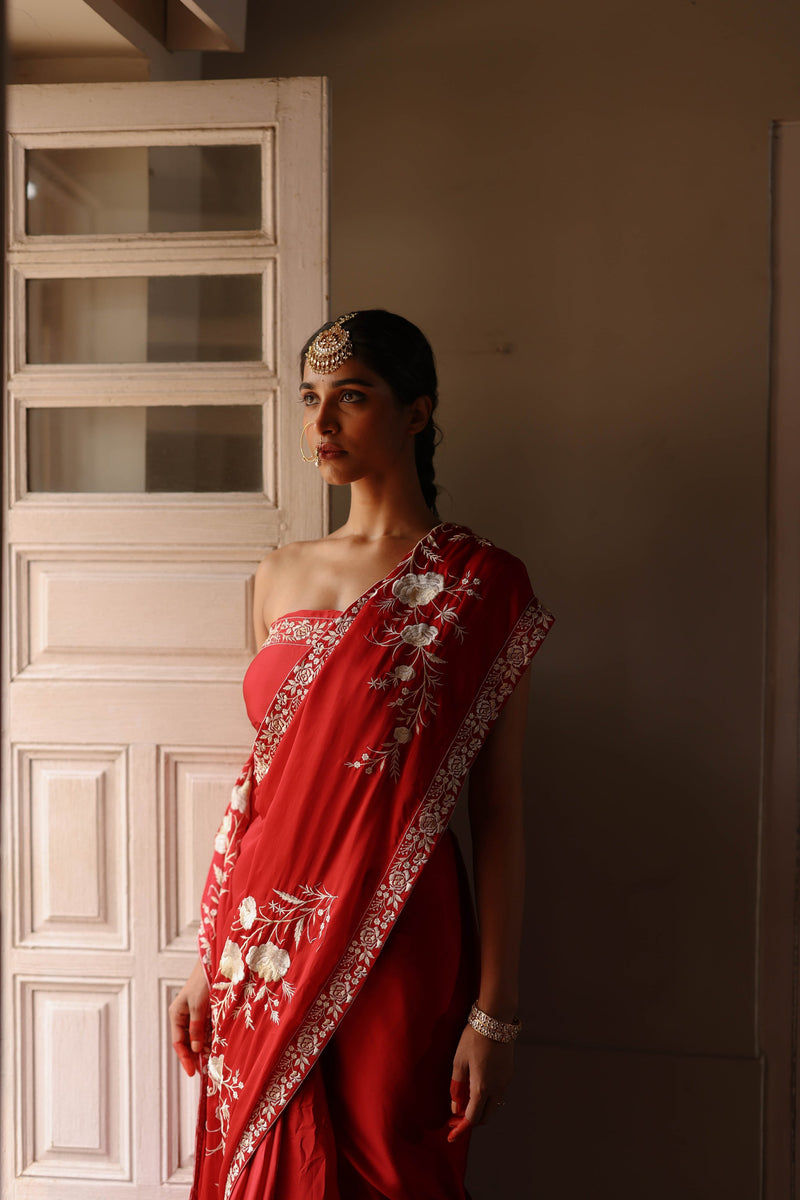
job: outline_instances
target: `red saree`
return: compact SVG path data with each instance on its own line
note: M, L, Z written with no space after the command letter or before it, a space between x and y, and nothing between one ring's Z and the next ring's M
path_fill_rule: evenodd
M199 1120L193 1200L350 1200L351 1196L463 1198L464 1144L446 1147L449 1065L476 986L462 952L463 885L447 824L470 764L553 621L533 596L523 563L458 525L442 524L430 531L394 570L342 613L294 613L275 621L263 651L279 677L218 834L201 908L200 948L211 991L212 1033Z

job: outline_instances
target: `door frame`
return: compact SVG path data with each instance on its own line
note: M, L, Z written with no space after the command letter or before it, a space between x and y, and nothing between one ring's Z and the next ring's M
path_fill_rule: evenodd
M800 469L800 224L800 122L778 122L772 130L772 281L771 378L769 413L767 617L766 638L766 697L760 869L757 1021L760 1049L766 1063L763 1105L763 1194L767 1200L796 1200L800 1183L798 1156L798 1046L800 1039Z

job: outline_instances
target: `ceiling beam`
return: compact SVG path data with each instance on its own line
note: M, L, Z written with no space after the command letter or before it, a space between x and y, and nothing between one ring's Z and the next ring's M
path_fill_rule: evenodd
M244 51L245 35L247 0L167 0L167 48L175 49Z
M244 50L247 0L86 0L87 4L130 42L148 56L160 53L165 48L171 51L239 51Z

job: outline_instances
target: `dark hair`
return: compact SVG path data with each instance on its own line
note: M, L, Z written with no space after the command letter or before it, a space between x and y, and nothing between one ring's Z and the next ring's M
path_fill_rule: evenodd
M429 342L417 326L400 316L381 309L371 309L357 312L343 323L350 336L353 356L362 361L386 382L400 403L410 405L421 395L428 395L432 404L431 415L426 426L415 435L415 462L425 502L435 515L438 489L435 483L434 451L442 432L434 421L433 414L438 404L438 384L433 353ZM310 345L321 331L331 328L334 321L325 324L308 339L301 352L300 363L302 373Z

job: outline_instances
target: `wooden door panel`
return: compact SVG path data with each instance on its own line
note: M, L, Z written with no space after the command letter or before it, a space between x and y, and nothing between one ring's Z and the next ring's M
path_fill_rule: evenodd
M229 678L238 678L254 652L251 616L253 579L257 561L230 562L210 561L207 554L182 552L179 562L165 551L145 557L119 553L116 549L39 547L15 552L15 579L22 580L29 616L21 642L16 674L28 672L41 678L96 677L99 669L107 677L147 678L151 667L161 679L169 667L173 678L184 678L186 666L228 668Z
M128 820L126 752L123 748L59 747L15 747L17 760L15 795L18 803L14 825L13 852L17 882L18 919L16 945L57 949L128 949Z
M97 979L89 980L20 976L17 981L18 1010L20 1015L19 1057L21 1106L18 1114L22 1132L22 1173L56 1179L80 1178L92 1181L130 1178L130 1147L131 1101L129 1059L131 1041L129 987L127 981Z
M198 933L198 898L204 885L209 863L209 854L230 796L233 782L239 774L245 754L210 748L195 747L159 748L160 841L163 848L161 884L164 901L161 916L162 944L164 949L194 952Z
M254 652L251 614L255 566L273 546L324 533L327 500L319 477L298 455L297 351L325 315L327 118L324 81L307 79L164 84L30 86L10 89L8 105L8 310L3 515L3 805L2 1004L12 1036L3 1040L2 1089L14 1101L3 1108L1 1193L5 1200L162 1200L182 1194L191 1176L198 1083L180 1073L170 1043L166 1008L195 962L199 898L219 822L253 737L241 695L241 678ZM175 202L153 191L152 166L169 175L172 155L148 147L210 147L198 179L217 162L245 162L256 198L230 207L231 176L191 193L187 174L175 173ZM242 218L228 230L217 201Z

